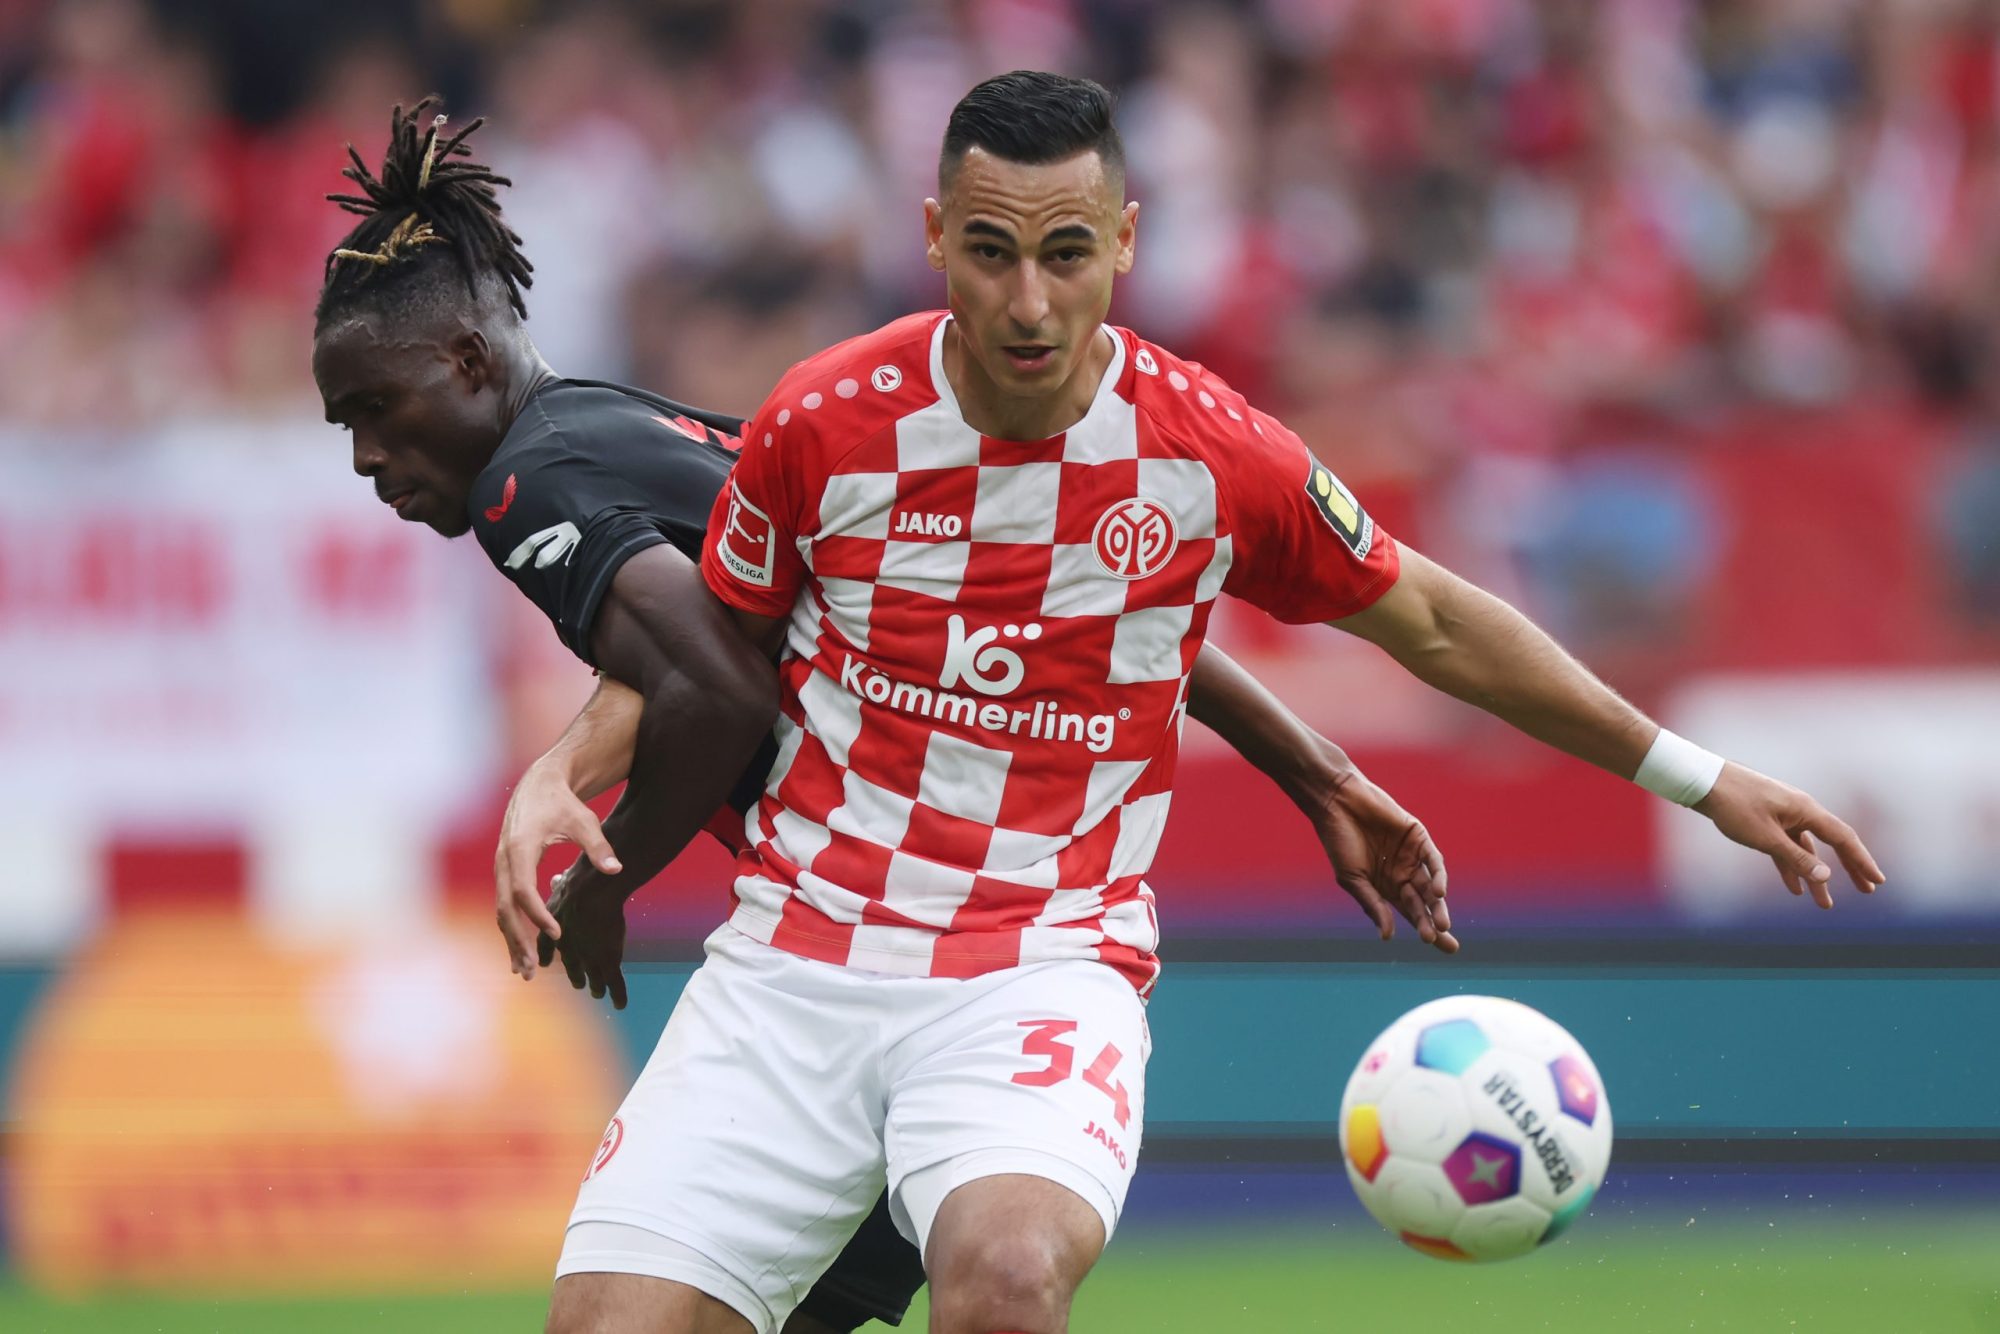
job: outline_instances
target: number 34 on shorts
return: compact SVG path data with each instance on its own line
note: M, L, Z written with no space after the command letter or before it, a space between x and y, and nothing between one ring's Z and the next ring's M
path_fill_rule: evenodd
M1079 1078L1081 1085L1102 1095L1102 1103L1084 1125L1081 1133L1105 1147L1122 1171L1131 1169L1123 1140L1133 1126L1133 1099L1119 1073L1126 1056L1114 1042L1104 1043L1078 1074L1079 1053L1075 1043L1079 1024L1075 1020L1051 1018L1019 1021L1023 1033L1021 1051L1033 1065L1011 1075L1011 1083L1032 1088L1053 1088Z

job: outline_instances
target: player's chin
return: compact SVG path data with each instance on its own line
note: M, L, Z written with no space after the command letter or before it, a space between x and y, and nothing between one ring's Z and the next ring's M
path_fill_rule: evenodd
M405 515L413 520L422 522L446 538L456 538L469 532L471 527L471 517L459 507L446 507L445 512L437 515Z

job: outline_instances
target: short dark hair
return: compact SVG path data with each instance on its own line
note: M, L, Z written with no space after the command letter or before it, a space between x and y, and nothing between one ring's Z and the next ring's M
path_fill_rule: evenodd
M1122 178L1125 152L1114 122L1114 97L1105 87L1091 80L1038 71L1018 70L988 79L974 87L954 107L945 132L939 162L939 189L947 188L966 152L976 146L1003 160L1031 165L1062 161L1086 151L1096 151L1108 174Z
M512 183L470 157L465 140L485 122L475 119L449 138L441 138L447 117L425 118L439 103L433 96L406 110L399 104L392 113L390 140L379 175L370 173L351 143L344 173L362 192L326 196L362 219L328 256L315 314L316 333L336 317L365 310L428 315L502 294L518 317L527 316L523 290L532 284L532 266L519 249L521 239L502 219L495 187Z

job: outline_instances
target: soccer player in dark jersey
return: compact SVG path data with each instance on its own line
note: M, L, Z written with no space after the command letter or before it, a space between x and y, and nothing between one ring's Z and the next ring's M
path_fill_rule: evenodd
M566 645L606 678L567 736L638 732L627 772L564 772L561 746L536 769L561 781L513 804L498 866L501 923L518 972L533 973L528 936L538 926L576 984L624 1005L622 897L606 911L553 914L534 893L532 860L548 831L570 831L610 883L634 890L664 866L715 812L710 828L733 848L743 836L740 812L765 786L777 696L770 662L740 636L697 570L709 515L732 465L740 421L624 387L559 377L542 361L523 325L531 268L500 216L494 187L507 182L471 160L464 142L478 120L448 139L426 103L393 118L391 144L378 176L356 158L348 173L362 193L335 197L363 219L331 256L317 312L313 364L329 419L353 433L354 466L401 517L455 537L475 527L493 563L548 615ZM1444 898L1445 868L1421 826L1216 650L1202 651L1187 706L1274 779L1310 815L1341 883L1387 939L1399 911L1438 949L1456 950ZM916 1253L879 1205L784 1326L794 1334L853 1329L873 1317L897 1324L924 1275ZM575 798L629 777L628 795L601 830Z

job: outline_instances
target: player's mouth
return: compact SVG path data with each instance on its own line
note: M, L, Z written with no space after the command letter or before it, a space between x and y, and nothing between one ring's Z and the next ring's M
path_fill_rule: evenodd
M1011 345L1002 348L1010 364L1017 372L1030 373L1046 369L1052 362L1055 348L1045 345Z
M416 494L414 489L406 489L401 491L387 492L378 492L378 498L401 515Z

